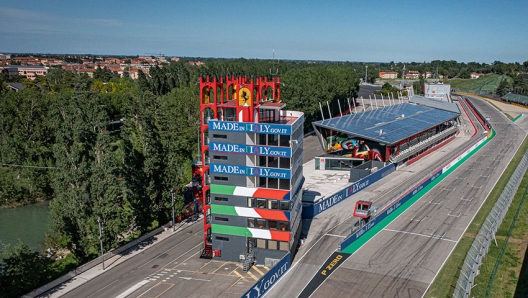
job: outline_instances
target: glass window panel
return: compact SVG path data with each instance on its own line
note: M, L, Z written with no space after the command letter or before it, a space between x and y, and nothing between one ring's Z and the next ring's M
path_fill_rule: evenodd
M266 220L262 219L256 219L257 227L257 228L264 229L266 228Z
M280 209L283 210L290 210L290 202L288 201L281 201L280 204Z
M255 207L260 208L266 208L266 200L264 199L257 199L257 206Z
M269 220L268 222L268 226L270 230L277 230L277 221L273 220Z
M284 251L288 251L289 249L289 242L279 242L279 250Z
M288 190L290 189L290 180L288 179L279 179L279 189Z
M287 231L288 229L288 224L285 222L279 222L279 229L282 231Z
M270 200L269 203L270 201L270 205L269 209L279 209L279 204L277 200Z
M268 249L277 250L278 246L277 241L273 240L268 240Z
M289 169L290 167L290 158L280 158L280 168Z
M266 240L264 239L256 239L256 244L257 248L264 248L265 250L266 246Z

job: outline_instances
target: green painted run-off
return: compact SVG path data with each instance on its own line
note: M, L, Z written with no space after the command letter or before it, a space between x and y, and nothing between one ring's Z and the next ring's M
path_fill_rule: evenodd
M430 183L411 198L369 230L355 241L345 248L341 247L341 252L346 253L353 254L360 248L398 217L408 209L452 172L465 162L489 142L496 134L492 128L491 135L485 141L469 153L463 158L444 173L443 173L436 179Z

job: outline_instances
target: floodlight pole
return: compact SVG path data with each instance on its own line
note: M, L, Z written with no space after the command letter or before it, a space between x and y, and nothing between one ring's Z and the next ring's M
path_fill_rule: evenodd
M104 263L104 252L102 238L103 227L102 226L102 222L99 216L98 218L99 234L100 234L99 236L101 252L102 260L102 269L105 270Z
M175 218L174 201L174 194L175 192L173 188L171 188L170 193L171 193L172 201L172 230L174 233L175 229Z

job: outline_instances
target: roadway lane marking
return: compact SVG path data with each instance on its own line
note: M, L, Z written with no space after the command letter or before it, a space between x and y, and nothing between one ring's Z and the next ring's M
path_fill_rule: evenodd
M188 277L178 277L185 280L194 280L205 281L209 282L211 280L203 279Z
M212 274L214 274L220 269L228 263L229 262L224 262L219 266L218 267L218 268L213 271Z
M324 235L336 237L346 238L346 236L333 234L327 234L329 233L326 234Z
M408 220L414 222L420 222L424 220L424 219L428 217L426 215L424 218L420 219L414 218L416 217L410 218L405 218L405 220Z
M257 277L252 273L248 270L246 273L252 278L256 281L257 281L260 279Z
M443 240L451 242L457 243L457 241L445 238L444 239L442 234L442 236L438 236L431 234L424 234L409 232L397 230L387 229L382 229L385 231L389 231L398 233L402 233L407 234L419 236L430 238L434 238L436 239Z
M128 296L144 285L150 282L149 280L144 280L134 285L128 289L124 292L117 296L115 297L118 298L124 298Z
M253 269L257 272L262 276L266 275L255 266L252 266L252 270Z
M304 288L301 292L298 297L310 297L325 281L331 274L335 272L340 265L343 264L350 255L351 254L345 253L334 252L323 264L319 270L312 278L309 282Z
M461 215L461 213L458 213L458 215L454 215L450 213L441 213L441 214L453 217L459 218Z
M236 275L240 278L244 280L247 280L244 276L239 273L238 273L237 269L239 268L235 268L235 269L231 272L236 274L234 275Z

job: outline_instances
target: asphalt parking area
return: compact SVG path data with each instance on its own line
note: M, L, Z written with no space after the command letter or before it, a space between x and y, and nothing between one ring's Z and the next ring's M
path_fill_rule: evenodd
M136 293L136 297L147 298L170 297L239 297L243 294L263 276L271 269L265 266L252 266L248 272L244 272L241 263L212 260L195 259L193 258L180 263L174 264L172 268L164 268L146 278L147 283Z

